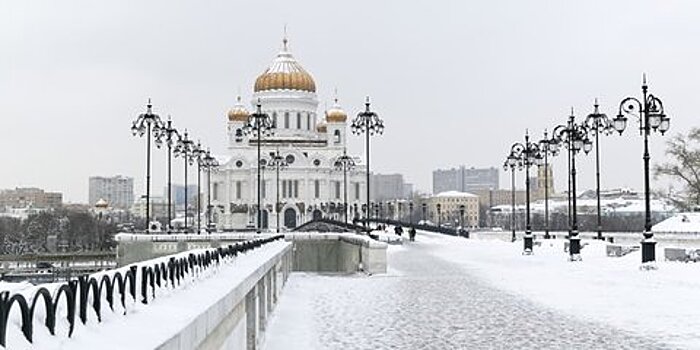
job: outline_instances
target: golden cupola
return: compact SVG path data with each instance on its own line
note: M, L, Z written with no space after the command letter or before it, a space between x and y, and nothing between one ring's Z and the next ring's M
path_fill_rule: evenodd
M283 49L277 56L269 67L256 79L254 87L254 92L274 90L296 90L310 92L316 92L316 88L315 83L312 77L296 60L288 49L288 42L285 37L283 40Z
M228 119L233 122L236 121L243 122L247 122L250 114L241 101L240 94L237 98L237 102L234 106L228 113Z
M335 98L333 106L326 113L326 118L327 122L332 123L342 123L346 122L347 118L347 114L345 112L341 107L338 102L338 98Z

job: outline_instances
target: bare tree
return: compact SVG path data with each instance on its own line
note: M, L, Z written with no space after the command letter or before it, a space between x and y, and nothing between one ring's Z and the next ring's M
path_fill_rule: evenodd
M688 134L678 134L669 140L667 143L666 155L670 158L668 162L655 165L654 170L656 176L662 175L670 177L681 182L684 186L685 190L685 198L670 198L674 203L682 208L686 209L696 206L700 206L700 128L692 128Z

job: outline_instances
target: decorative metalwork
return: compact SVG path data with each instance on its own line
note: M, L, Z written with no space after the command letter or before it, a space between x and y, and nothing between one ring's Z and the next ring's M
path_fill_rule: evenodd
M149 232L150 212L150 194L151 146L151 138L153 130L162 127L162 121L160 117L152 112L152 106L150 98L147 104L147 111L144 113L139 115L135 121L132 124L131 130L133 135L141 137L146 135L147 139L146 146L146 232Z
M345 148L344 147L343 154L335 160L334 165L335 170L343 172L343 205L342 210L344 218L344 221L347 225L348 221L348 209L347 196L348 192L347 185L347 173L352 170L356 167L356 162L352 157L348 156Z
M170 233L172 228L171 226L172 216L172 183L171 168L173 147L176 147L180 136L178 131L172 126L172 122L170 116L168 116L168 120L162 127L157 125L154 129L156 147L161 148L165 144L168 150L167 167L167 189L168 193L167 197L168 213L168 217L167 232Z
M383 134L384 128L383 120L378 115L378 114L370 110L370 100L367 96L365 104L365 111L360 112L353 120L351 125L352 133L358 135L364 133L366 137L366 202L367 208L370 208L370 136ZM369 220L371 216L371 209L367 213L367 220L364 221L368 230L369 230Z
M252 240L205 251L197 254L191 253L186 256L172 257L166 262L134 265L124 272L117 271L112 274L105 274L100 277L82 276L77 279L63 283L52 292L45 287L40 287L29 300L24 294L12 294L8 291L0 292L0 346L6 347L7 327L10 321L9 317L14 306L18 307L21 315L21 331L31 344L34 332L33 325L37 303L43 302L46 312L44 323L51 334L55 336L56 319L62 315L59 305L63 302L66 310L66 318L69 324L68 337L72 336L76 324L75 313L84 326L88 320L88 308L92 308L100 323L104 311L102 306L105 301L113 313L115 299L120 302L122 309L127 310L127 296L131 301L146 304L155 298L157 289L168 288L175 288L180 285L187 279L201 275L204 271L232 261L238 254L245 253L271 242L285 238L282 236L275 236L270 238ZM137 297L137 285L140 281L140 292Z
M634 97L627 97L621 101L617 117L613 121L613 125L616 131L622 134L626 127L628 116L635 116L638 120L640 133L643 137L644 147L644 151L643 155L644 165L645 207L645 222L642 245L642 263L655 262L655 242L653 238L651 219L650 192L650 168L649 170L650 157L648 145L648 138L652 131L658 131L663 135L670 127L670 118L665 115L662 101L654 95L648 92L648 86L644 74L642 86L642 99L640 100Z
M248 121L243 128L243 132L247 135L256 134L257 144L257 219L256 232L261 234L262 226L262 217L261 194L261 166L260 162L261 158L261 147L262 137L272 135L275 127L273 120L268 114L262 112L261 102L258 98L256 112L250 115Z

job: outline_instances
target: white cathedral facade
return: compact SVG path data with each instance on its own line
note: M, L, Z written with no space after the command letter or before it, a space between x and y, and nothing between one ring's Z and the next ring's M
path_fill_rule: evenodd
M348 116L339 105L337 99L331 108L319 114L315 82L310 74L298 63L290 52L285 38L282 49L267 69L255 80L250 109L254 112L260 102L262 112L270 116L275 127L272 135L263 137L261 143L261 164L267 164L276 151L286 160L287 166L279 171L279 183L276 174L276 167L263 166L261 186L262 228L272 230L276 229L278 213L280 229L291 229L315 218L323 217L343 220L344 175L342 170L336 170L334 164L337 158L343 155L348 134ZM258 200L257 145L256 134L244 134L244 125L248 123L250 112L241 101L240 95L237 103L228 113L227 129L228 151L226 155L216 157L220 163L219 170L211 175L211 197L213 222L218 230L235 230L256 227L258 219L256 209ZM365 168L356 157L357 167L347 173L347 195L349 220L360 213L365 202L366 190ZM276 207L278 193L280 205Z

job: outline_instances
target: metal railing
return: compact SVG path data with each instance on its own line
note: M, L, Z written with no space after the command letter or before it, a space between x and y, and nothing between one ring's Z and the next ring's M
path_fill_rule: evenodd
M66 318L69 325L68 336L72 336L75 326L76 311L83 326L88 322L88 307L93 309L99 323L102 318L102 305L105 301L113 313L115 299L119 301L126 315L127 295L135 302L139 299L142 304L148 304L149 299L156 298L156 289L177 287L188 277L195 277L210 268L218 265L225 259L232 259L240 253L244 253L276 240L283 239L283 234L267 238L252 240L179 257L170 257L167 263L162 262L135 264L122 274L119 271L99 277L85 276L63 283L55 289L53 293L43 286L35 291L33 297L29 300L23 295L18 293L12 294L8 291L0 292L0 346L5 347L10 312L15 304L19 308L21 319L21 330L26 339L31 343L33 338L33 324L34 314L38 303L43 302L46 312L44 323L52 336L56 334L56 321L59 314L59 307L63 301L67 312ZM139 296L137 298L137 282L140 282Z

